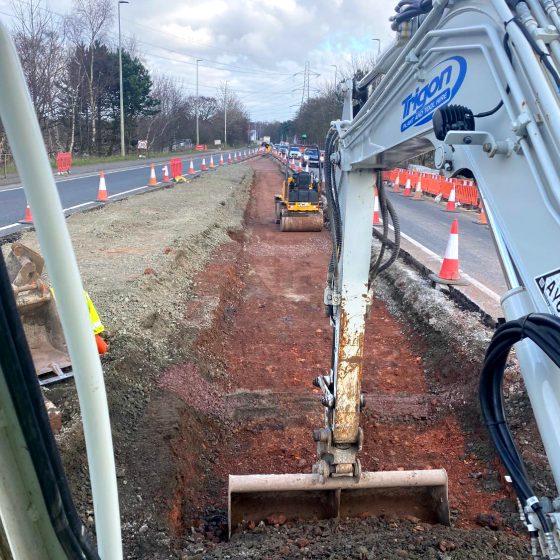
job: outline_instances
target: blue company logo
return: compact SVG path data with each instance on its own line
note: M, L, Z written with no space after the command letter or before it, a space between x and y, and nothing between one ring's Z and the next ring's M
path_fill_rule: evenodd
M448 104L455 96L463 83L467 69L467 61L462 56L453 56L435 65L431 70L438 70L438 72L429 83L422 88L418 88L405 99L401 103L403 107L403 121L401 125L401 133L413 126L420 126L430 121L433 113L438 107Z

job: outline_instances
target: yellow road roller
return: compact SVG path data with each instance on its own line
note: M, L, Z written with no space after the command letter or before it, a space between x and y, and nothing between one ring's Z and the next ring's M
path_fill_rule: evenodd
M275 209L276 223L280 225L280 231L284 232L305 231L321 231L323 227L323 211L320 205L320 183L316 176L308 171L291 171L287 164L282 189L282 195L275 195Z

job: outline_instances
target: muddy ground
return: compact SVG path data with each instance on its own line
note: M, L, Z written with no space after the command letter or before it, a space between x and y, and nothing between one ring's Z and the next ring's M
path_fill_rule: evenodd
M328 233L280 233L273 221L273 197L282 179L271 160L259 157L242 164L224 168L191 183L129 199L94 212L74 216L68 220L84 282L98 308L109 333L110 354L104 361L114 434L126 559L242 558L396 558L527 558L527 546L518 522L512 495L481 426L476 396L480 364L490 333L475 314L457 309L442 293L432 291L422 279L399 263L380 279L367 329L363 387L368 399L363 420L365 441L361 458L364 469L447 468L453 528L427 525L410 516L298 524L288 523L243 527L227 543L227 474L309 472L315 459L311 431L322 424L320 397L310 381L329 368L331 333L321 302L330 245ZM64 430L58 438L80 512L93 531L93 517L76 396L71 382L47 390L49 398L63 410ZM533 425L526 418L527 405L517 371L513 367L508 384L508 403L521 437L522 451L543 492L550 491L551 483ZM22 242L33 244L33 234L27 234Z

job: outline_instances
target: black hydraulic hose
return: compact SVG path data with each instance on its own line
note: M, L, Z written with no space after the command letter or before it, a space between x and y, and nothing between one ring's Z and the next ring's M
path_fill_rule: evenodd
M401 1L396 8L397 14L391 18L397 26L402 23L410 20L415 17L425 14L433 9L432 0L407 0L405 1Z
M383 231L380 250L376 259L370 263L370 268L368 278L368 288L370 288L379 271L381 263L383 259L387 244L389 228L388 227L388 218L387 201L384 187L381 181L381 173L377 173L378 196L382 217L383 227Z
M496 330L486 354L480 381L480 401L482 414L499 456L511 476L513 485L522 503L529 505L537 515L545 533L551 532L552 526L542 509L530 485L522 459L516 447L505 416L502 393L503 375L510 350L514 344L526 338L530 339L545 352L556 365L560 367L560 319L552 315L540 314L531 314L517 320L506 323Z
M383 233L381 241L381 246L379 254L370 267L369 282L370 287L377 275L390 267L395 262L398 257L400 249L400 223L395 209L393 205L386 195L385 189L381 181L377 181L380 186L379 191L379 199L383 222ZM391 254L388 260L382 263L382 261L388 242L388 232L389 216L393 226L393 243L391 249Z
M330 164L330 183L333 205L334 218L335 222L335 227L334 231L336 236L337 250L337 260L342 243L342 221L340 212L340 208L338 196L338 187L336 181L336 176L333 170L332 164ZM337 134L335 130L331 137L329 149L329 163L330 161L330 156L334 150L334 144Z
M380 273L387 269L397 260L400 250L400 241L401 237L400 224L397 213L391 201L387 198L386 200L387 204L387 209L390 216L394 231L393 232L394 237L393 242L392 252L390 258L384 263L380 267L378 273Z
M330 160L331 140L334 130L330 129L327 135L325 146L325 192L327 200L327 212L330 224L331 236L333 247L333 258L337 260L338 246L338 241L336 220L335 213L336 209L333 197L332 184L332 169ZM328 270L331 270L332 264L332 258L331 260L331 265Z

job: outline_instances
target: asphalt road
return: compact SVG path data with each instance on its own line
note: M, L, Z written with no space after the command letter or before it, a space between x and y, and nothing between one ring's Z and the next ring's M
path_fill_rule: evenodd
M473 212L461 211L454 213L443 212L444 204L437 204L430 198L426 198L422 201L417 201L393 192L389 187L386 191L397 212L400 222L401 232L437 255L443 257L448 239L452 221L457 217L459 226L459 252L460 268L469 275L500 295L506 291L506 285L490 231L489 227L474 223L478 218L477 214Z
M81 210L95 204L99 185L99 173L102 168L101 164L98 171L81 176L73 176L61 178L55 180L63 207L67 213ZM116 198L139 192L149 188L147 185L150 177L150 164L140 165L134 163L129 167L110 169L105 171L106 184L109 198ZM26 197L21 184L0 188L0 235L5 235L18 230L22 227L18 222L24 218L26 207ZM192 157L194 171L200 171L203 157L207 160L205 165L209 165L210 154ZM219 164L219 154L223 153L225 163L230 152L233 158L234 151L224 151L214 155L215 166ZM183 174L188 174L191 157L183 158ZM155 169L158 182L162 180L162 170L163 164L156 164Z

